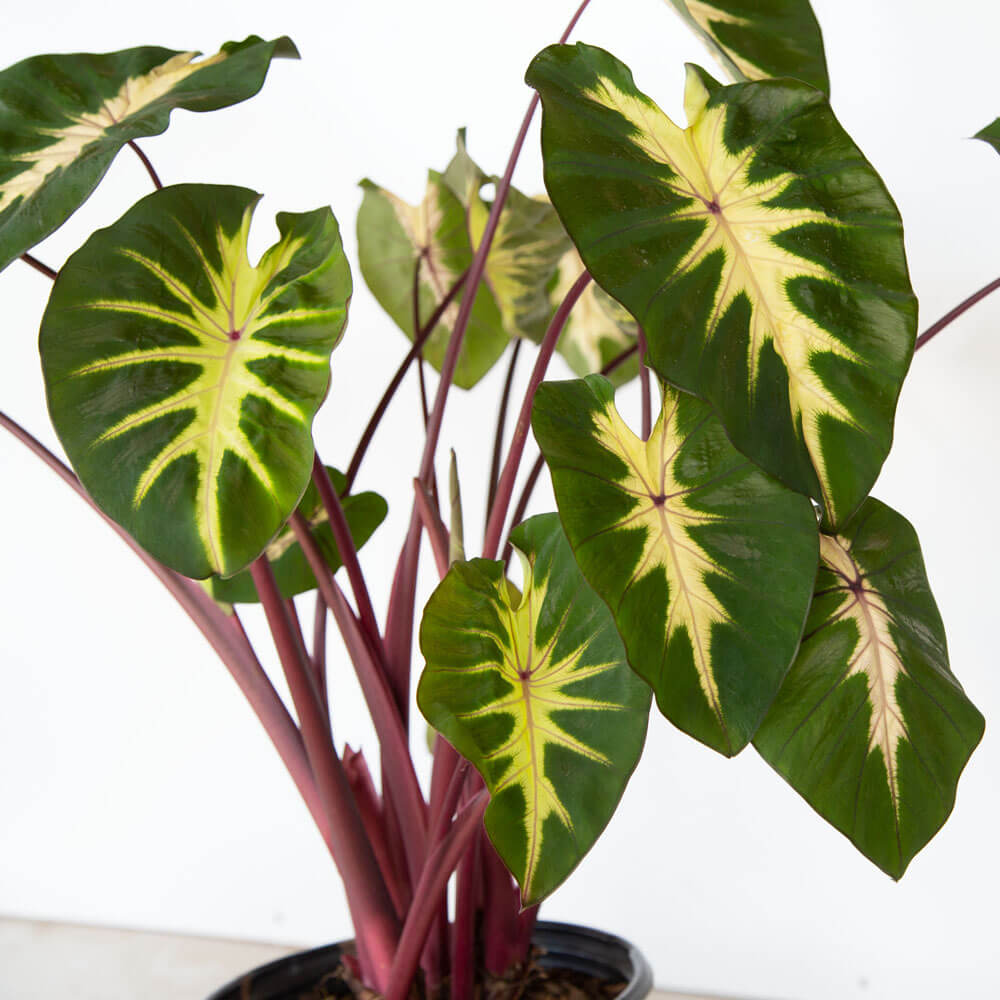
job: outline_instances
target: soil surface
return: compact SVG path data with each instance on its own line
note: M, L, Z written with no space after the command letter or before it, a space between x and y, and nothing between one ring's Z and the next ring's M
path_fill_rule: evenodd
M627 986L624 980L611 981L594 977L574 970L557 968L544 968L537 963L538 954L537 950L525 964L514 968L502 977L482 973L474 986L473 1000L612 1000ZM362 985L354 976L349 968L342 964L325 976L315 987L287 1000L379 1000L379 995ZM446 981L431 1000L449 1000L448 985ZM414 990L411 1000L428 1000L423 991Z

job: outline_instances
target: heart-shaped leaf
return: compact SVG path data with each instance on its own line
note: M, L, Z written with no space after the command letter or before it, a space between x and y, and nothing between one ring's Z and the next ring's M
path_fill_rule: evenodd
M413 206L370 181L363 181L364 195L357 221L358 250L361 272L374 297L411 341L416 327L427 321L471 263L473 255L464 206L439 173L430 170L425 196L420 204ZM478 382L501 356L508 342L498 307L489 287L483 284L478 290L458 361L454 381L459 387L470 388ZM424 344L423 356L440 372L459 307L457 298L446 309L434 332Z
M985 722L950 671L943 627L926 576L916 532L903 517L878 501L870 498L838 535L822 535L820 569L802 647L754 743L764 758L819 812L883 870L898 880L911 860L945 822L953 807L958 777L983 733Z
M161 561L189 577L228 576L246 567L269 543L297 505L309 480L313 457L311 423L329 385L329 356L344 330L351 280L336 221L328 208L276 216L280 239L254 267L248 259L247 238L258 194L243 188L201 185L168 187L140 201L111 227L97 232L68 260L55 283L41 326L40 346L51 417L71 463L97 504Z
M629 668L610 613L582 578L554 513L529 519L512 533L512 542L523 555L524 591L522 595L505 579L503 562L479 559L455 563L426 605L419 640L427 663L418 688L418 703L427 720L480 771L492 796L484 821L494 846L520 885L525 907L547 896L570 874L610 820L641 753L648 719L650 690Z
M281 595L287 598L316 589L317 582L309 563L291 528L287 524L264 550L268 557ZM388 509L385 499L373 492L344 495L346 477L337 470L329 466L327 470L334 488L338 493L356 550L360 549L386 517ZM341 568L342 560L330 527L327 513L314 483L311 479L297 510L313 529L313 535L331 571ZM228 604L260 602L250 571L244 571L228 578L212 576L207 585L214 599Z
M266 42L253 35L242 42L225 44L217 55L196 61L197 52L180 52L157 47L141 47L108 54L43 55L24 60L0 73L0 269L54 231L87 199L122 146L136 138L160 134L167 128L171 110L210 111L244 101L260 90L273 57L299 57L293 43L286 37Z
M828 525L844 523L866 496L890 447L896 399L913 351L917 310L907 274L899 215L877 174L839 125L822 93L799 82L769 80L721 87L697 67L689 67L685 104L690 125L682 130L636 88L628 68L604 50L581 45L548 47L531 64L527 79L542 95L545 181L554 204L594 278L636 317L648 337L650 363L664 379L712 403L736 448L790 486L821 501Z
M709 406L689 395L665 388L663 409L647 442L635 436L616 411L612 383L596 375L582 380L543 383L535 397L532 426L551 473L560 516L582 573L612 611L633 669L653 687L662 713L684 731L730 757L752 738L772 701L795 654L809 606L818 557L816 520L809 500L765 475L734 450Z
M821 31L808 0L668 0L704 42L736 82L773 77L789 77L803 81L829 94L829 81Z

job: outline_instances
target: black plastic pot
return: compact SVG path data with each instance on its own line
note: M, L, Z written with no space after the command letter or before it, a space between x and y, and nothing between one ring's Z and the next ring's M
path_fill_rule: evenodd
M568 969L611 981L625 980L626 986L615 1000L644 1000L652 987L652 973L648 962L634 946L620 938L600 931L568 924L539 921L532 940L544 953L538 961L543 967ZM302 991L314 987L324 975L337 966L344 943L338 943L295 954L254 969L212 994L207 1000L299 1000Z

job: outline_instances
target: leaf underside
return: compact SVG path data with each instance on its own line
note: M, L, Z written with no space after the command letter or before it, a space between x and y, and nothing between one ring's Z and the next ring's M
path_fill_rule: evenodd
M72 465L95 502L158 559L189 577L232 576L256 558L295 509L309 481L313 457L311 423L329 385L329 357L344 328L352 284L336 221L329 209L276 216L280 238L254 266L246 256L252 212L260 196L244 188L180 184L142 199L111 227L97 232L68 260L55 283L41 326L40 347L51 418Z
M0 270L54 231L87 199L122 146L135 139L165 132L173 108L208 112L249 99L261 88L273 57L298 57L294 45L287 37L266 42L253 35L240 43L228 43L215 55L199 60L197 52L179 52L157 47L142 47L106 54L43 55L24 60L0 73L0 134L4 135L0 157Z
M286 599L316 589L317 582L309 563L291 528L286 524L263 552L268 556L280 594ZM327 471L340 499L356 550L360 550L385 518L388 510L386 501L373 491L344 495L346 477L337 470L328 466ZM331 571L335 571L342 566L342 560L331 529L326 511L314 482L311 479L297 510L312 528L313 536ZM260 602L250 571L244 571L228 578L214 576L209 579L209 591L215 600L230 604Z
M633 668L653 687L662 713L680 728L725 755L737 754L754 735L794 657L810 602L818 557L816 520L809 500L762 473L733 449L707 404L667 387L660 416L645 443L630 430L616 411L611 383L593 376L577 381L544 383L536 394L532 427L549 467L560 515L581 571L612 612Z
M890 447L896 399L913 351L917 310L907 274L899 215L880 179L838 124L822 94L799 82L768 80L722 87L696 67L689 67L685 103L690 126L682 130L636 88L628 68L604 50L581 45L548 47L532 62L527 79L541 94L546 187L593 278L634 315L648 336L650 365L667 381L712 403L736 448L791 487L821 501L828 526L844 523L866 496Z
M520 886L524 907L543 899L570 874L607 824L642 751L649 711L650 689L630 671L610 614L579 573L555 514L532 518L514 530L512 541L521 553L525 576L523 596L505 579L503 563L479 559L455 563L426 606L419 639L427 663L418 687L418 703L426 719L480 771L492 796L484 818L491 841Z
M821 31L808 0L668 0L702 40L735 82L773 77L788 77L800 80L828 94L830 86Z
M754 741L761 755L820 813L884 871L898 880L915 854L930 840L951 813L960 774L983 733L984 721L950 671L944 629L927 580L916 534L905 518L878 501L870 498L838 535L823 535L815 594L800 651L775 702Z

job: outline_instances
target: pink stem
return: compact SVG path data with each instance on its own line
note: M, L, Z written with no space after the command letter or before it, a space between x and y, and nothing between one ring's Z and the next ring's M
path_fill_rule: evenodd
M535 393L543 379L557 342L570 312L591 279L590 273L584 271L574 283L557 310L551 321L541 344L513 434L507 458L499 482L494 505L489 518L484 545L484 558L491 559L496 557L517 474L530 426L531 411Z
M488 794L484 789L462 809L445 838L432 851L414 893L414 902L406 918L393 964L384 1000L406 1000L423 948L449 879L474 836L481 827L483 814L488 803Z
M360 565L357 552L344 511L324 465L317 454L314 458L313 478L329 518L330 527L357 603L362 626L369 640L382 660L382 642L370 597Z
M643 441L648 440L651 432L651 418L652 414L651 397L650 373L646 363L647 351L646 339L643 330L640 326L638 330L639 374L641 396L641 434Z
M394 804L401 809L407 835L404 840L411 877L415 877L426 857L426 808L410 755L406 735L385 677L379 669L360 627L343 594L329 570L304 518L297 511L290 520L291 527L311 566L325 601L334 617L351 658L377 734L383 757L383 767L395 793Z
M915 350L920 348L971 307L1000 287L1000 277L998 277L960 303L942 317L917 338L915 345Z
M379 869L340 760L334 748L328 720L322 713L304 649L300 648L266 556L262 556L251 564L250 570L269 624L299 719L306 750L316 780L320 798L330 824L335 861L343 879L365 980L381 993L387 986L400 931L398 918L384 879Z
M443 578L448 572L449 560L449 534L443 523L437 510L436 505L425 484L415 477L413 481L417 506L422 526L427 531L439 576Z

